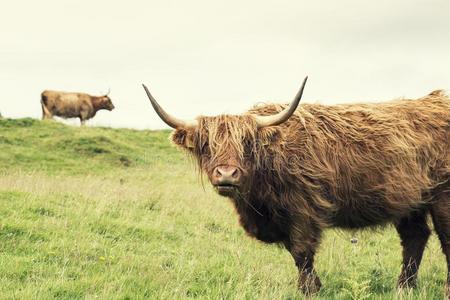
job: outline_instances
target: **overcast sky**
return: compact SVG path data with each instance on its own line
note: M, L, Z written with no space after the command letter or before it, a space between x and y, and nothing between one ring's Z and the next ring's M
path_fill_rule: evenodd
M151 1L55 0L25 1L3 1L0 11L0 112L7 117L41 117L40 92L45 89L80 91L96 94L104 93L111 87L111 97L117 109L112 112L102 111L88 124L121 127L144 128L165 128L165 124L156 116L146 98L140 83L146 83L160 104L174 115L184 118L192 118L199 114L208 115L243 112L257 102L289 102L294 96L304 77L310 75L304 96L304 101L328 104L348 102L379 101L400 97L419 97L437 88L450 89L450 0L384 0L370 1L352 0L330 1L234 1Z

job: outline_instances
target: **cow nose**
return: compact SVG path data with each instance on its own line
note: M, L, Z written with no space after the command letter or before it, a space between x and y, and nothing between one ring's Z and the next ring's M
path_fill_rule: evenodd
M214 169L213 174L215 180L218 185L236 185L239 183L241 176L241 172L238 167L228 166L223 165L225 166L219 166Z

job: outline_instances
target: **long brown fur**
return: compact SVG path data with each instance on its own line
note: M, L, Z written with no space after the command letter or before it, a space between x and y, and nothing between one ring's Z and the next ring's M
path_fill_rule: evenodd
M268 243L283 243L293 256L300 272L299 286L306 293L316 292L320 287L320 282L313 269L313 258L322 230L329 227L358 228L395 223L404 247L404 265L399 281L399 286L414 285L418 267L429 232L424 216L431 210L436 227L441 227L439 234L449 264L450 249L450 98L441 91L435 91L424 97L416 100L403 99L379 104L360 104L331 106L307 104L302 105L288 121L280 125L258 129L253 115L272 115L282 110L285 106L272 104L256 106L245 115L237 116L198 117L199 127L195 129L177 129L172 136L174 142L186 149L197 158L200 167L210 178L215 165L233 165L242 169L247 180L245 186L232 200L240 217L240 222L249 235ZM433 213L433 207L442 206L438 212ZM414 244L413 240L420 241L418 246Z

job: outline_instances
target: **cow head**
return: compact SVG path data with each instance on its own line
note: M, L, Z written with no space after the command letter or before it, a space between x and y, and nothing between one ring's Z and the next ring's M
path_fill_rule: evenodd
M102 108L107 110L112 111L115 107L112 102L109 96L110 90L110 88L106 94L100 98L102 98L101 102Z
M206 173L211 183L220 195L234 197L248 193L256 169L260 167L261 157L272 144L277 142L282 134L279 125L288 120L296 109L300 101L307 78L305 78L303 84L292 103L282 111L274 115L265 116L248 114L240 115L221 115L213 117L200 117L191 121L181 120L170 115L163 110L150 93L147 87L143 85L153 107L158 115L166 124L175 129L172 135L172 142L186 150L195 157L202 171Z
M110 98L108 96L104 96L103 101L103 105L104 109L106 109L110 111L112 111L115 107L112 102Z

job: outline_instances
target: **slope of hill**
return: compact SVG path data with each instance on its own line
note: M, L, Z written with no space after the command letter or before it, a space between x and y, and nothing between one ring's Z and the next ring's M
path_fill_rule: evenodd
M56 122L44 122L31 119L0 119L0 299L180 299L185 298L226 299L288 299L301 298L296 289L296 270L290 255L280 247L264 245L247 237L239 226L233 209L227 200L214 194L205 179L204 187L191 161L169 144L167 131L141 131L122 129L70 127ZM401 248L395 231L390 227L383 231L348 232L328 231L317 256L317 267L324 286L317 299L391 299L397 297L420 299L441 299L446 273L444 259L434 235L427 248L419 278L419 288L413 292L408 291L398 294L394 287L400 267ZM349 242L354 235L360 241L354 245Z
M87 173L101 173L113 168L139 167L146 166L162 158L180 162L180 155L168 142L168 131L141 131L126 129L94 128L86 127L74 127L51 121L44 122L29 118L25 119L0 119L0 169L18 168L29 170L39 170L51 173L66 173L70 174Z

